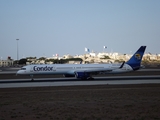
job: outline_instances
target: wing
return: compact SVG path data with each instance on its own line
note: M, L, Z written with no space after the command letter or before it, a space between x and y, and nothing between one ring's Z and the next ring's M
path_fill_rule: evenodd
M80 72L82 72L90 74L97 74L103 72L110 72L114 70L110 68L102 68L100 69L84 69L82 70L74 71L75 73Z
M77 79L78 78L84 79L91 78L91 75L95 75L100 74L104 72L110 72L114 69L106 68L103 68L99 69L86 69L74 71L74 73Z
M116 68L111 67L105 68L92 68L92 67L87 69L83 69L79 70L81 69L77 70L75 70L71 73L74 73L77 78L85 79L88 78L86 79L91 78L91 75L95 75L104 73L106 73L104 74L109 73L116 69L120 69L123 68L124 64L124 61L121 66Z

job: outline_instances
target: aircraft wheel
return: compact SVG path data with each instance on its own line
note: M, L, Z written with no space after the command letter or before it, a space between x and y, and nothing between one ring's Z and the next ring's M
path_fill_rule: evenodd
M94 78L90 77L86 78L89 80L94 80Z
M84 77L82 78L81 79L81 80L85 80L88 79Z

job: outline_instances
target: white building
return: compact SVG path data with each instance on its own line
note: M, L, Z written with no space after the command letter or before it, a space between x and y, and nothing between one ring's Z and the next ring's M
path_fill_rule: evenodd
M13 61L9 56L7 60L2 60L1 58L0 62L0 66L12 66L14 61Z

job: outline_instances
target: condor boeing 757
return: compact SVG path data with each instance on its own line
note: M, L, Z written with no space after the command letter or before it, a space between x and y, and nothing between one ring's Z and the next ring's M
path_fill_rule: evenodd
M91 75L94 75L102 73L120 73L133 71L137 70L141 68L141 61L146 48L146 46L141 46L133 56L126 62L124 62L120 65L114 64L55 64L45 65L47 64L41 65L30 65L22 67L17 73L17 75L28 75L32 76L32 81L33 79L33 75L44 74L62 74L66 77L74 77L82 79L93 79Z

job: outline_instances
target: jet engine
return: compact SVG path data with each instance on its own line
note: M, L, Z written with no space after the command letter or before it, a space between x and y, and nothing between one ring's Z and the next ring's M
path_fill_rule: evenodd
M67 74L62 75L65 77L75 77L75 75Z
M76 78L85 79L89 78L90 76L88 73L84 72L76 72L75 74Z

